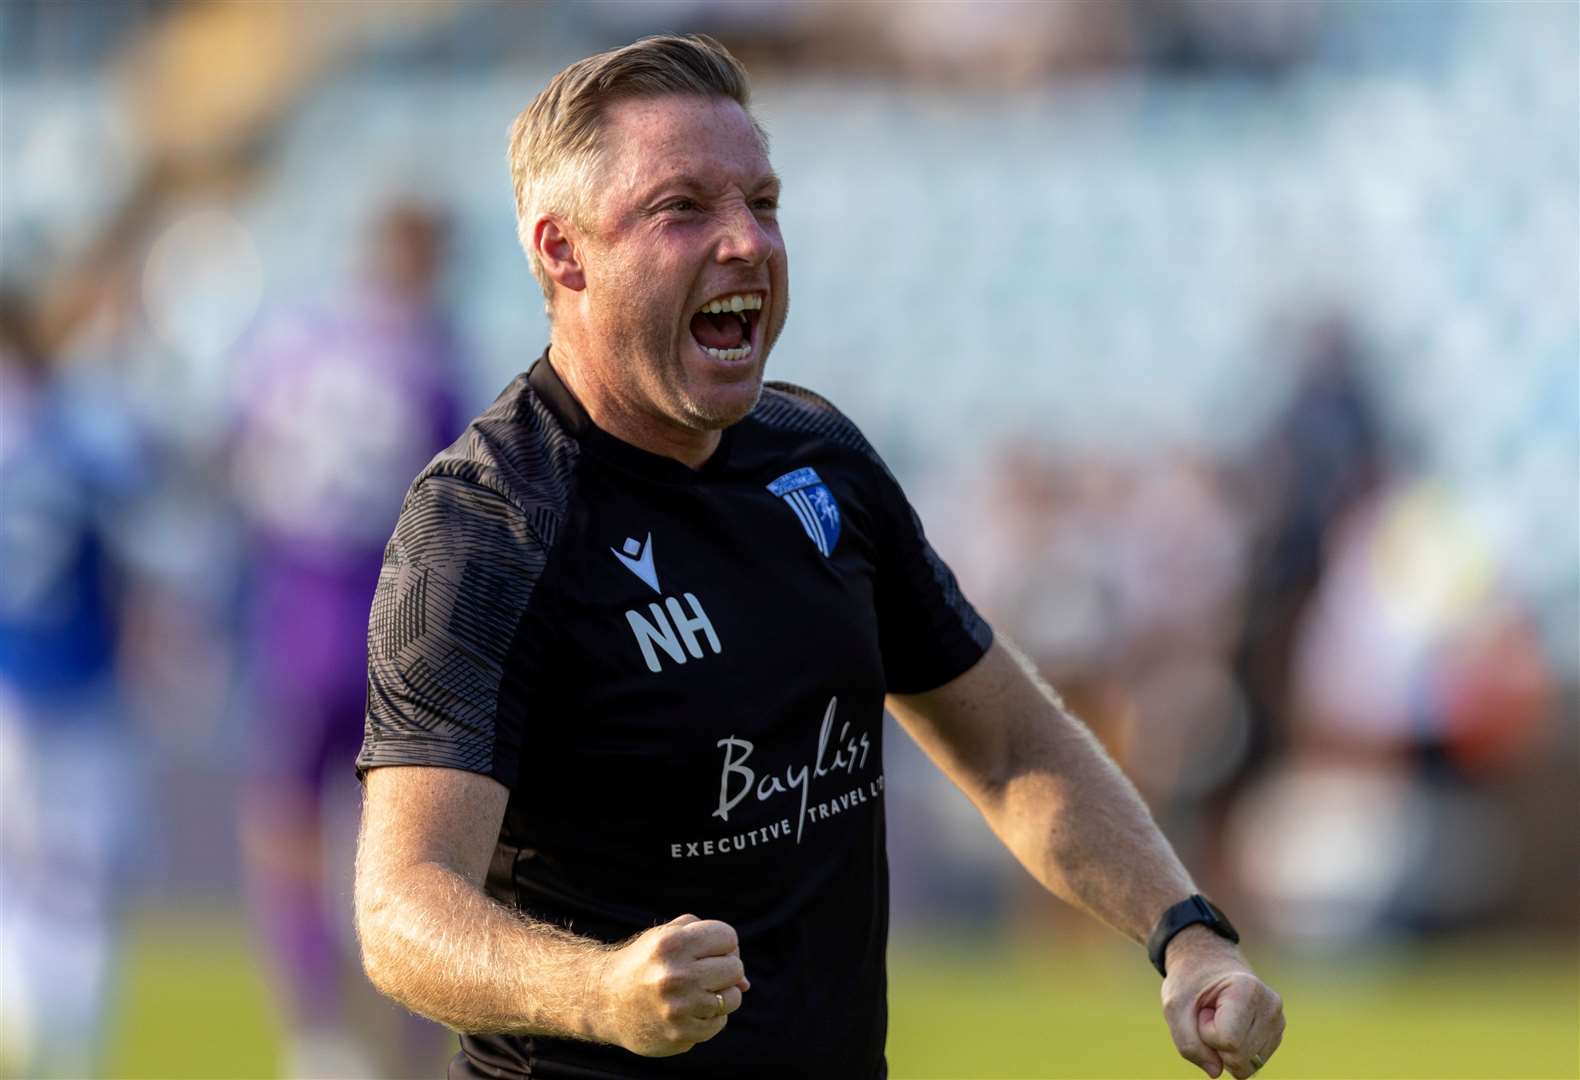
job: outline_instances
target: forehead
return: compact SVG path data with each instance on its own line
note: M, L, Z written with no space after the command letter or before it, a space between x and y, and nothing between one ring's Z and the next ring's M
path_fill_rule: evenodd
M671 177L682 176L712 184L755 185L772 172L769 160L749 115L732 99L682 95L624 99L606 107L601 143L604 156L604 183L610 189L631 194Z

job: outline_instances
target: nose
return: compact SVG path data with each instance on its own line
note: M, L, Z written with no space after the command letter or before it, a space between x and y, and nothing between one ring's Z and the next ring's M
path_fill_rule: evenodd
M753 267L760 266L768 260L774 249L774 238L744 202L732 207L725 213L717 251L718 262L725 263L739 261Z

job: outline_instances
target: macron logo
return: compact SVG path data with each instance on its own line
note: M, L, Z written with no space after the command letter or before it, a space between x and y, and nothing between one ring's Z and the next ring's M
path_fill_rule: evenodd
M635 538L626 538L622 551L610 547L611 551L622 564L657 593L662 593L655 568L651 540L651 531L644 541L639 543Z
M641 543L633 537L626 538L622 549L609 548L623 565L661 597L663 604L651 603L647 605L650 618L633 609L625 614L648 669L655 674L662 670L659 649L677 664L704 657L703 642L717 655L723 650L720 640L698 599L691 593L684 593L683 598L690 607L689 616L677 597L663 597L654 562L651 531Z

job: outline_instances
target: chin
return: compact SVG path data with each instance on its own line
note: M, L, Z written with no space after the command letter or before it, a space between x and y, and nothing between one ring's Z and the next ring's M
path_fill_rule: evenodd
M763 380L760 371L755 377L724 387L712 387L708 393L700 395L686 395L686 411L697 425L705 429L716 430L730 426L743 419L753 411L760 397Z

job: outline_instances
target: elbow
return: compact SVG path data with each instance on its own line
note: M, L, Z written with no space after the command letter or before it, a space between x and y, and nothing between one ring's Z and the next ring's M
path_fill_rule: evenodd
M372 930L359 915L357 922L357 935L360 961L363 972L371 985L382 994L390 996L392 980L387 959L387 951L382 946L382 942L376 931Z
M354 920L360 963L366 979L378 993L413 1013L460 1031L436 1002L430 978L426 977L420 962L414 959L411 929L400 917L410 909L409 901L399 894L386 890L367 889L359 881L354 906Z
M387 915L391 907L388 897L382 891L369 887L368 883L359 881L355 890L354 921L359 957L364 974L377 991L393 998L397 981L393 961L398 951L391 948L390 931Z
M361 967L370 984L381 994L393 997L394 981L386 957L386 952L380 948L376 939L370 937L364 932L359 932L359 938Z

